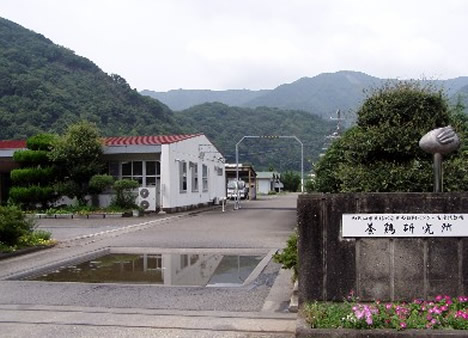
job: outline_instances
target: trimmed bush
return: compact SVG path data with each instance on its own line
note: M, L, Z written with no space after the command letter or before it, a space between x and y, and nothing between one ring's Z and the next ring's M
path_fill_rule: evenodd
M455 127L462 140L468 136L468 123L466 117L450 111L446 97L439 91L410 82L390 83L374 92L366 100L358 112L357 125L347 130L342 136L332 144L326 153L317 163L315 167L316 175L314 188L320 192L381 192L404 191L419 192L432 190L432 157L419 148L419 139L430 130L450 124ZM444 158L444 190L449 191L468 191L467 167L468 163L468 153L462 149Z
M90 193L94 194L98 194L100 193L106 189L112 186L114 182L114 177L113 177L109 175L94 175L90 180L89 185L89 189Z
M121 179L123 180L118 180L114 183L113 188L116 192L116 196L112 204L123 209L129 209L137 207L135 203L136 195L133 190L139 187L139 183L136 181L128 179Z
M39 168L32 168L16 169L11 171L10 176L13 183L18 186L27 186L32 184L36 184L43 185L53 180L54 176L55 176L55 172L54 168L50 167L43 168L37 167Z
M16 186L11 188L9 193L10 197L10 202L15 204L22 205L29 207L35 208L38 201L42 201L43 208L49 201L53 200L57 197L53 188L49 186L44 187L36 185L33 185L28 187L18 187Z
M34 225L32 220L27 219L20 209L14 206L0 206L0 243L8 246L12 246L16 244L21 237L31 232Z
M58 137L57 135L53 134L44 133L42 134L38 134L34 136L29 137L27 140L27 148L31 150L37 150L48 151L51 149L51 145L55 142Z
M25 166L40 165L47 164L49 161L48 156L48 152L47 151L39 150L19 150L14 153L13 156L14 161L18 162Z

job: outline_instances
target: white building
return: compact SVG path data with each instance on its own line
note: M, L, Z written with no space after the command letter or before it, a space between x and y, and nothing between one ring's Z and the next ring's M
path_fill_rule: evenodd
M118 179L134 179L140 183L139 194L136 202L147 211L154 211L163 210L169 212L183 210L216 202L226 197L224 161L224 157L209 140L204 134L194 134L190 135L109 137L103 139L104 160L108 163L108 173ZM10 165L6 169L8 161L12 161L12 155L15 150L25 149L25 141L15 141L15 143L0 140L0 164L5 163L6 175L9 175ZM112 191L99 195L99 204L104 207L109 205L113 196Z
M137 180L141 185L138 202L147 210L162 210L171 212L208 204L225 198L225 182L224 157L208 139L205 135L201 134L193 135L147 136L112 137L104 139L104 159L109 163L109 174L119 179L127 178ZM110 203L110 196L101 195L101 205Z

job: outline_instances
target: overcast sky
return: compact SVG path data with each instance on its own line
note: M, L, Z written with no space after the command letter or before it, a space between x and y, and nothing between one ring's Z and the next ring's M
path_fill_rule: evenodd
M273 88L283 83L290 83L304 76L311 77L327 71L354 70L384 78L424 78L444 79L468 75L468 44L465 39L468 29L468 1L462 0L213 0L0 0L0 15L38 33L90 59L107 73L116 73L124 77L132 88L165 91L171 89L247 89Z

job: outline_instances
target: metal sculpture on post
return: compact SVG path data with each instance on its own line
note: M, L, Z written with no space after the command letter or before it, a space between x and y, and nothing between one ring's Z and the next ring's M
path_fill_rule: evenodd
M426 134L420 139L419 144L420 148L429 153L433 154L434 158L434 192L443 192L443 180L442 157L444 155L454 151L460 146L460 139L451 126L446 127L438 128L431 131Z

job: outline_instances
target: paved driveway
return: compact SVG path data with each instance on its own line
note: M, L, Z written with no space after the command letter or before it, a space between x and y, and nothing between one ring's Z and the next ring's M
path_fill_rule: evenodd
M40 222L40 228L47 229L63 241L55 248L21 257L0 261L0 336L63 336L64 331L69 336L94 336L97 329L102 328L101 335L113 337L118 327L123 336L240 337L244 336L261 337L289 337L294 329L294 316L285 312L286 301L290 295L289 275L280 272L278 264L270 262L253 282L238 288L162 287L151 285L117 284L57 283L20 280L25 276L39 269L46 270L109 248L127 250L137 249L204 250L239 252L269 252L283 247L296 222L296 195L285 195L278 197L243 203L240 210L234 211L231 203L223 214L219 208L198 213L186 213L134 219L100 220L45 220ZM38 334L34 334L33 325L41 325Z

